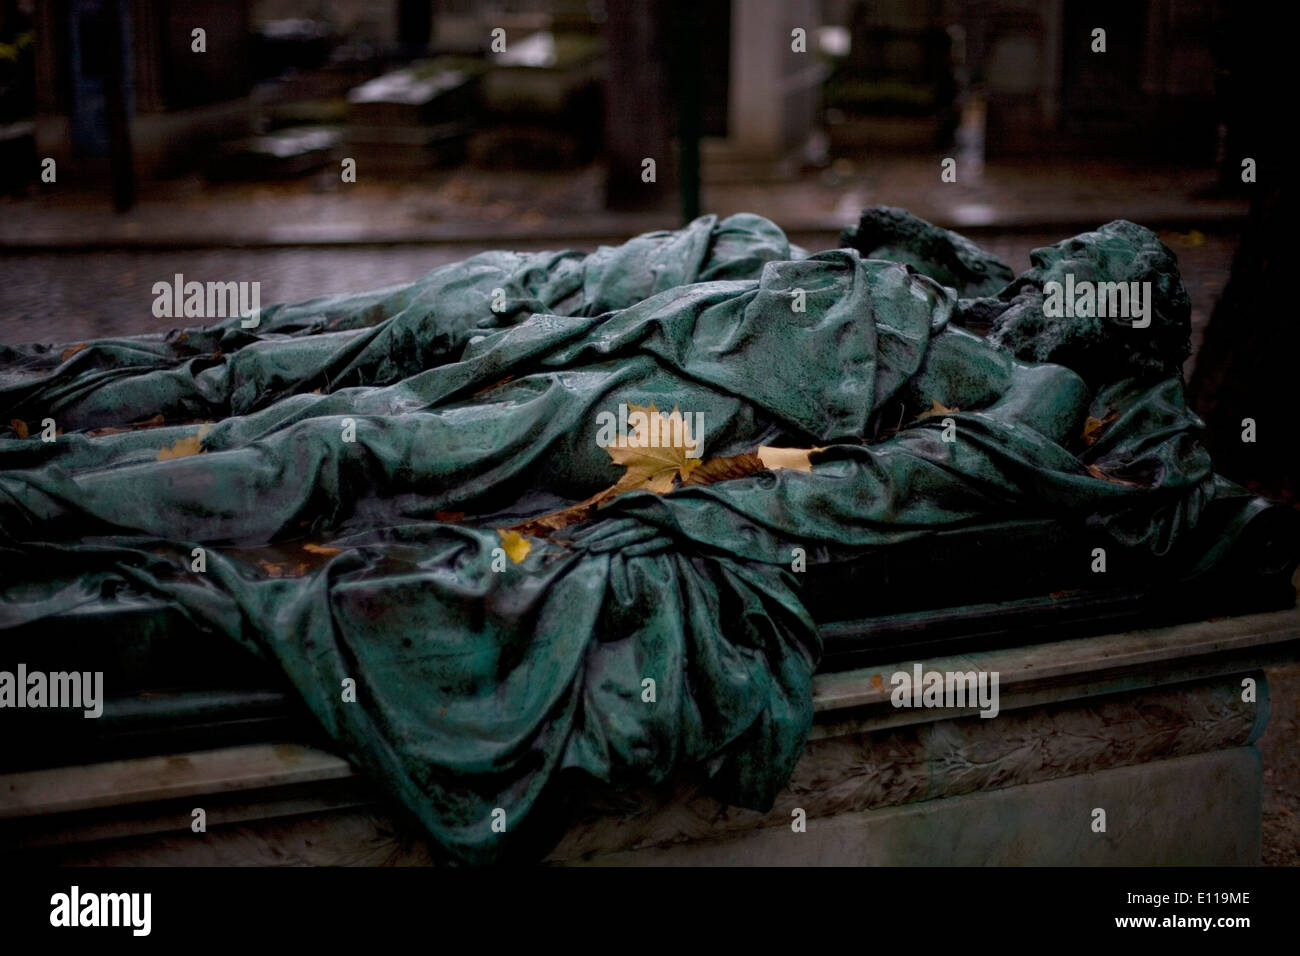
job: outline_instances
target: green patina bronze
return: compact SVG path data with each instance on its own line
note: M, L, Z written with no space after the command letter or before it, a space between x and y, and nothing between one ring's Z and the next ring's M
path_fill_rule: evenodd
M0 631L55 620L69 605L110 604L133 592L165 598L199 628L229 636L280 668L338 746L401 800L454 860L501 860L527 831L528 813L563 771L580 771L616 785L661 784L688 768L706 773L723 800L766 808L800 756L812 717L810 683L821 645L790 557L862 552L949 528L1036 517L1085 516L1124 545L1168 552L1226 484L1215 477L1181 393L1189 308L1173 255L1149 230L1121 221L1039 252L1021 277L965 240L893 209L870 209L838 249L802 256L773 224L756 216L702 217L680 231L649 234L590 254L491 252L440 268L405 287L266 309L254 330L235 319L178 333L91 342L78 351L35 345L0 348L0 418L30 424L30 437L0 431ZM823 447L810 473L778 471L660 494L629 492L550 540L536 539L522 563L500 562L498 528L563 507L613 484L621 473L596 441L598 415L626 403L702 414L706 459L770 446ZM1068 271L1091 280L1153 283L1152 324L1140 330L1126 319L1054 318L1045 314L1043 285ZM264 545L325 544L289 577L267 574ZM196 438L196 420L213 421L198 454L159 460L159 451ZM103 432L162 415L163 427ZM38 436L46 417L63 432L53 443ZM1089 416L1106 424L1085 442ZM201 546L207 570L191 570Z

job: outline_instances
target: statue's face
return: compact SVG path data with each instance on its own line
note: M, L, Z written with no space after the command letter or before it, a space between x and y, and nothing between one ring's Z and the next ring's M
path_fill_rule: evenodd
M1065 284L1067 274L1072 274L1075 281L1138 281L1149 278L1150 265L1138 253L1134 239L1126 230L1111 230L1109 226L1101 230L1082 234L1046 247L1036 249L1031 252L1031 259L1040 285L1053 281ZM1143 229L1154 241L1159 242L1154 235Z
M1053 281L1064 282L1066 274L1073 273L1077 279L1091 278L1100 263L1100 257L1089 243L1097 233L1089 233L1031 251L1031 261L1038 271L1042 282Z
M1093 385L1139 373L1172 373L1185 359L1190 325L1190 303L1177 271L1176 256L1149 230L1126 221L1115 221L1099 229L1031 252L1032 268L1001 294L1008 306L993 320L988 339L1012 350L1023 360L1059 362L1078 371ZM1150 326L1135 329L1133 316L1089 316L1048 314L1043 290L1052 282L1064 288L1077 287L1079 282L1108 282L1139 283L1148 299Z

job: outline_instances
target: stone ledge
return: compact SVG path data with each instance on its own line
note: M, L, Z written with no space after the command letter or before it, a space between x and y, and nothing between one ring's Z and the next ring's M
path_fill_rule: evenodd
M912 664L820 675L814 681L816 721L807 751L771 814L726 807L700 795L688 780L668 794L599 795L548 858L555 862L677 846L739 833L788 832L791 808L801 807L813 818L880 812L883 808L933 803L1209 753L1241 748L1258 737L1267 721L1267 687L1258 673L1258 705L1240 701L1240 678L1265 664L1294 658L1300 650L1300 611L1293 610L925 660L927 670L998 670L1002 717L986 721L969 710L898 710L890 704L888 674ZM203 796L217 828L323 813L322 825L345 809L377 805L381 797L338 756L303 745L267 743L196 752L45 769L0 776L0 842L13 848L170 834L185 823L180 802ZM411 842L390 822L389 837ZM201 857L204 846L189 843Z
M820 820L809 816L806 833L795 833L788 827L744 831L729 839L596 855L582 862L599 865L798 866L996 865L1071 866L1085 865L1213 866L1258 864L1260 853L1260 754L1252 747L1242 747L897 807L844 813ZM1092 813L1097 807L1106 810L1106 833L1092 831Z
M678 786L672 793L593 794L577 802L581 815L547 859L555 862L575 860L597 854L679 846L768 829L789 833L793 813L803 809L809 821L994 791L1247 745L1260 735L1267 721L1268 704L1264 674L1255 672L1257 703L1243 702L1238 675L1198 683L1073 700L1014 711L992 720L969 716L934 720L946 711L926 711L931 721L811 740L772 810L765 813L728 806L709 797L702 781Z

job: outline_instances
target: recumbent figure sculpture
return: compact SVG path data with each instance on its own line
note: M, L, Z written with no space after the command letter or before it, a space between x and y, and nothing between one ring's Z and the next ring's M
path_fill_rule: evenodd
M1112 540L1159 556L1176 549L1211 500L1244 494L1215 475L1181 391L1190 309L1173 254L1149 230L1122 220L1033 254L1033 267L1020 276L961 237L886 207L867 211L839 248L808 256L759 216L704 217L677 231L650 234L591 253L487 253L437 269L406 287L267 308L254 329L234 319L202 328L64 347L31 345L0 348L0 398L13 425L0 442L0 629L56 622L69 604L109 604L133 593L165 599L199 630L227 635L282 672L344 754L385 783L454 860L500 860L536 803L571 770L617 785L663 784L688 767L705 774L723 800L768 807L801 753L812 717L811 681L822 643L790 558L797 548L815 565L974 523L1079 515ZM622 472L597 440L598 418L623 404L682 410L704 424L702 459L740 455L764 446L811 449L811 470L763 470L730 480L614 495L588 516L499 560L503 530L570 506L616 484ZM1054 318L1043 308L1045 284L1073 281L1151 282L1151 325L1137 330L1125 316ZM295 573L269 575L257 556L310 543ZM35 433L46 418L62 432L52 443ZM505 810L506 836L491 827L496 809Z

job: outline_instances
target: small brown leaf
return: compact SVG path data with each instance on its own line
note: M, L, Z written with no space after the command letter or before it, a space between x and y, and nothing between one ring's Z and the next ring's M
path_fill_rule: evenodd
M472 394L471 397L476 397L490 392L513 380L514 376L510 375L493 384L490 385Z
M804 449L760 446L756 452L709 460L700 465L683 481L683 485L707 485L720 481L737 479L765 470L773 471L786 469L807 472L811 471L811 454L825 450L819 447Z
M314 554L331 556L342 553L342 549L336 547L308 542L302 545L303 550Z
M701 464L683 481L683 485L707 485L720 481L742 478L767 469L759 455L754 453L744 453L739 455L711 459Z
M86 344L78 344L66 348L61 354L61 361L66 361L74 355L86 348Z
M586 499L561 510L530 519L513 526L510 530L534 537L544 537L551 532L562 529L586 520L594 511L601 504L627 489L624 485L624 479L620 482Z
M1087 446L1093 445L1100 437L1100 432L1108 425L1118 418L1118 412L1113 412L1100 419L1090 416L1086 419L1082 435L1083 440Z
M948 407L944 405L937 400L932 398L931 400L932 406L929 410L924 411L917 416L917 420L934 415L939 415L959 412L961 410L957 407Z
M29 437L29 430L25 421L18 419L10 419L10 425L20 439L25 439Z
M1089 474L1096 478L1115 483L1133 487L1143 487L1135 482L1113 476L1103 472L1096 464L1091 464L1085 467Z

